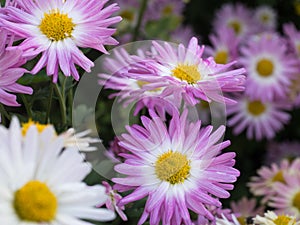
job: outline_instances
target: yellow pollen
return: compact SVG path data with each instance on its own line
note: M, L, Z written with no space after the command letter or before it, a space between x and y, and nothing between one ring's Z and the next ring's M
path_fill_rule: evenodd
M297 208L299 212L300 210L300 192L299 192L294 196L292 204L295 208Z
M172 184L172 185L184 182L188 177L190 174L190 168L189 161L186 156L178 152L174 152L170 150L159 157L155 164L155 172L158 178L163 181L166 181Z
M274 65L273 64L270 60L266 59L261 59L257 64L256 69L259 75L263 77L267 77L271 75L272 75L274 69Z
M233 29L236 35L240 34L242 26L241 28L241 26L240 22L239 22L235 20L232 21L228 23L229 24L227 25Z
M268 14L262 14L260 18L263 23L267 23L269 20L270 19Z
M73 24L71 17L70 19L67 14L61 14L58 10L54 10L49 13L45 13L43 18L39 27L42 33L46 35L51 41L59 41L69 37L71 37L73 31L75 26L74 22Z
M228 52L226 51L220 51L216 53L215 56L215 62L219 64L226 64L228 60Z
M247 225L246 222L246 218L242 216L238 217L237 219L240 224L241 225Z
M293 219L287 216L283 215L279 215L273 222L275 223L273 224L280 225L288 225L290 221L293 221ZM293 222L292 224L294 224Z
M162 13L164 16L171 15L173 12L173 7L170 3L170 5L167 5L167 6L163 8Z
M276 173L272 179L272 182L278 182L285 183L285 179L284 178L283 173L284 172L280 171Z
M183 81L187 81L188 83L193 84L200 80L201 78L201 76L196 65L189 65L179 64L176 68L172 70L173 76Z
M41 124L38 122L32 121L31 119L26 123L22 123L22 135L25 136L28 130L31 126L36 126L37 129L39 133L42 133L44 129L48 127L50 125L46 124Z
M26 221L39 223L50 222L55 218L58 204L55 196L49 189L46 184L42 183L38 181L30 181L24 186L15 193L14 202L13 202L15 210L20 219Z
M122 18L132 22L134 19L134 13L132 11L128 10L123 10L120 14L120 15Z
M264 113L266 109L266 107L261 101L257 100L256 101L252 101L248 102L248 110L252 115L257 116L258 116Z

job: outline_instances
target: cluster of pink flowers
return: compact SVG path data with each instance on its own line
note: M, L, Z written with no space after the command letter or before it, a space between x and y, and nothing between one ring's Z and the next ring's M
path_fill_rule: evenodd
M228 125L233 127L233 132L237 135L246 130L247 139L253 139L260 140L264 138L271 139L290 121L290 115L287 111L297 106L297 101L299 94L297 81L299 74L299 60L297 54L297 36L299 32L294 26L290 24L284 25L285 35L280 35L277 31L277 16L274 10L267 6L261 6L252 11L243 5L239 3L235 4L225 4L216 14L213 33L210 37L212 47L208 49L207 54L213 55L218 63L228 63L228 60L237 60L239 64L246 69L246 73L245 92L234 97L239 104L228 106Z

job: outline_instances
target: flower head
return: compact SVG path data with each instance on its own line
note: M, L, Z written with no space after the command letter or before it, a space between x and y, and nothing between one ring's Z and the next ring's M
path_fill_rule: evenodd
M284 111L289 110L291 106L281 101L277 102L267 101L269 102L263 102L258 99L249 99L249 97L244 96L240 96L236 99L238 104L228 106L227 111L229 118L228 122L228 126L233 127L233 133L236 135L246 130L246 135L248 139L253 139L260 140L264 138L270 139L274 137L278 131L279 131L283 128L284 124L287 124L290 119L290 115Z
M244 90L243 84L245 78L242 74L246 71L243 68L230 70L229 67L233 65L235 62L229 63L224 65L216 64L212 57L205 59L202 56L204 50L204 46L200 47L196 38L192 37L186 49L181 43L178 47L172 46L166 42L161 43L153 42L153 60L144 63L150 68L147 73L143 72L143 67L133 72L136 80L145 80L151 84L147 87L153 89L158 87L162 88L162 92L159 96L163 98L169 96L173 96L177 103L182 101L183 99L186 105L196 105L201 99L209 102L213 100L217 102L231 104L236 102L223 96L223 92L234 92Z
M296 222L296 221L295 217L283 214L282 215L278 215L274 212L272 211L268 211L263 215L265 216L261 216L257 215L254 219L254 222L258 224L265 225L286 225L299 225L300 223L300 222Z
M286 45L281 38L275 35L276 34L270 35L266 34L259 37L255 40L250 39L247 45L241 48L242 56L239 61L245 68L247 72L246 89L246 94L253 99L260 99L263 101L271 101L277 98L285 99L289 90L289 86L293 77L298 71L298 62L293 55L289 54Z
M300 176L299 167L298 170L294 173L292 173L285 175L285 182L283 183L278 183L274 185L275 195L274 194L270 200L269 205L274 208L276 212L281 213L288 214L294 216L298 219L300 219Z
M273 8L270 7L266 5L262 5L262 6L257 7L254 12L254 17L255 21L258 25L261 31L264 32L268 30L270 31L274 31L276 29L277 17L276 13Z
M217 31L223 28L227 28L233 30L235 34L240 40L243 40L250 35L256 32L256 25L254 22L251 10L247 8L247 7L240 3L235 4L227 3L222 6L216 13L216 14L215 18L213 22L214 30Z
M36 126L31 126L23 137L19 123L17 119L13 118L9 130L2 126L0 130L1 136L1 150L0 169L3 171L1 180L0 205L2 209L0 213L0 220L1 224L25 224L29 223L33 225L44 224L54 224L61 225L72 222L80 225L91 224L81 220L108 221L115 219L115 215L112 211L102 208L98 210L95 206L98 204L106 201L105 189L102 185L88 186L81 181L91 172L91 166L85 162L83 155L74 149L70 148L63 149L63 138L60 137L51 142L46 138L55 136L51 127L45 128L40 134Z
M262 202L266 203L269 199L276 195L276 192L274 187L279 183L285 184L287 182L286 177L287 176L294 176L298 174L299 174L300 164L300 159L297 159L290 163L288 160L282 160L279 165L278 165L274 163L270 166L264 166L257 171L258 175L258 176L251 177L251 181L248 184L252 193L257 196L263 196Z
M120 21L121 17L115 17L109 18L110 15L118 10L117 4L112 4L104 8L108 0L61 1L57 0L33 1L18 0L19 8L11 6L7 6L5 10L9 17L1 20L5 29L9 30L25 40L16 47L23 50L23 56L31 59L41 54L40 58L31 72L35 74L45 66L48 75L53 75L53 81L57 82L59 68L65 76L72 76L78 81L79 75L75 65L81 66L84 70L89 72L94 63L84 55L79 48L93 48L106 53L104 45L115 45L119 43L110 36L116 31L108 26Z
M113 182L117 183L116 188L122 191L134 189L132 193L126 196L121 200L119 205L124 205L137 200L147 197L144 213L142 215L138 224L143 224L150 216L150 224L158 224L160 220L164 224L170 224L179 225L183 223L187 224L191 224L191 219L188 210L191 210L210 219L214 218L204 205L221 206L218 198L228 198L230 193L226 192L234 187L231 183L235 182L239 172L232 167L235 163L234 159L235 153L228 153L220 154L221 150L229 145L229 141L217 143L224 133L224 127L221 127L212 133L212 126L200 129L200 121L193 123L187 122L187 110L180 116L174 113L168 128L157 115L150 111L152 118L142 117L143 126L134 125L126 128L129 133L121 136L125 139L119 144L132 153L124 155L125 162L115 166L115 170L120 173L127 175L125 178L113 178Z

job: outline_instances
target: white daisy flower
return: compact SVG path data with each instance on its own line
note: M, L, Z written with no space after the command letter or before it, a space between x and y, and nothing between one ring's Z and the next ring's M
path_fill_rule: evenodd
M55 137L54 130L50 127L45 128L40 135L36 126L31 126L27 131L25 136L22 136L21 128L17 119L13 118L9 129L0 125L0 149L1 153L0 164L0 190L0 224L19 225L64 225L68 224L79 225L92 225L92 223L81 220L104 221L109 221L115 218L114 212L104 208L96 208L95 206L100 204L106 202L107 198L104 187L100 185L92 186L88 186L81 181L90 173L91 169L90 165L84 161L83 155L71 148L66 148L62 151L64 147L64 141L62 137L58 137L51 142L46 137Z

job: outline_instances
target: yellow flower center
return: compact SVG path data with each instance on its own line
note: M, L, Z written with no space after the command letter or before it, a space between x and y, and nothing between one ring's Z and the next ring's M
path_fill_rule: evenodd
M127 20L131 22L134 20L134 12L133 12L130 10L123 10L120 14L120 15L122 18Z
M163 181L166 181L172 184L172 185L184 182L185 179L187 179L190 173L190 168L189 161L186 156L178 152L174 152L170 150L170 151L167 152L161 155L157 160L155 164L155 171L158 178Z
M273 222L277 225L285 225L289 224L290 221L293 221L293 219L287 216L283 215L279 215ZM294 224L293 222L292 224Z
M270 18L268 14L262 14L260 17L260 18L263 23L267 23L268 22Z
M247 225L246 222L246 218L242 216L238 217L237 219L240 224L241 225Z
M45 13L43 18L39 27L42 33L46 35L51 41L59 41L72 36L72 32L74 30L75 24L73 23L71 18L69 18L67 14L61 14L58 10L54 10L49 13Z
M272 179L272 182L278 182L285 183L285 178L284 180L283 172L282 171L278 171Z
M230 22L229 21L228 26L233 29L236 35L240 34L242 27L240 22L235 20L234 20Z
M270 60L266 59L261 59L257 64L256 69L260 76L264 77L268 77L268 76L272 75L274 69L274 65L273 64Z
M39 223L52 221L55 218L58 204L55 196L49 189L46 184L42 183L38 181L30 181L24 186L15 193L14 202L13 202L15 210L20 219L26 221Z
M266 109L266 107L261 101L257 100L256 101L252 101L248 102L248 110L252 115L257 116L258 116L264 113Z
M41 124L38 122L33 121L30 119L27 123L23 123L22 126L22 135L25 136L28 130L31 126L36 126L37 129L39 133L44 132L42 131L50 125L46 124Z
M293 201L292 203L294 207L296 207L300 212L300 192L299 192L294 196Z
M226 64L228 60L228 55L227 51L218 51L215 55L215 62L219 64Z
M191 84L195 83L201 79L201 76L196 65L189 65L179 64L176 68L172 70L173 76L183 81L186 81Z
M167 16L167 15L171 15L173 12L173 6L171 4L167 5L167 6L163 8L162 13L162 15Z

